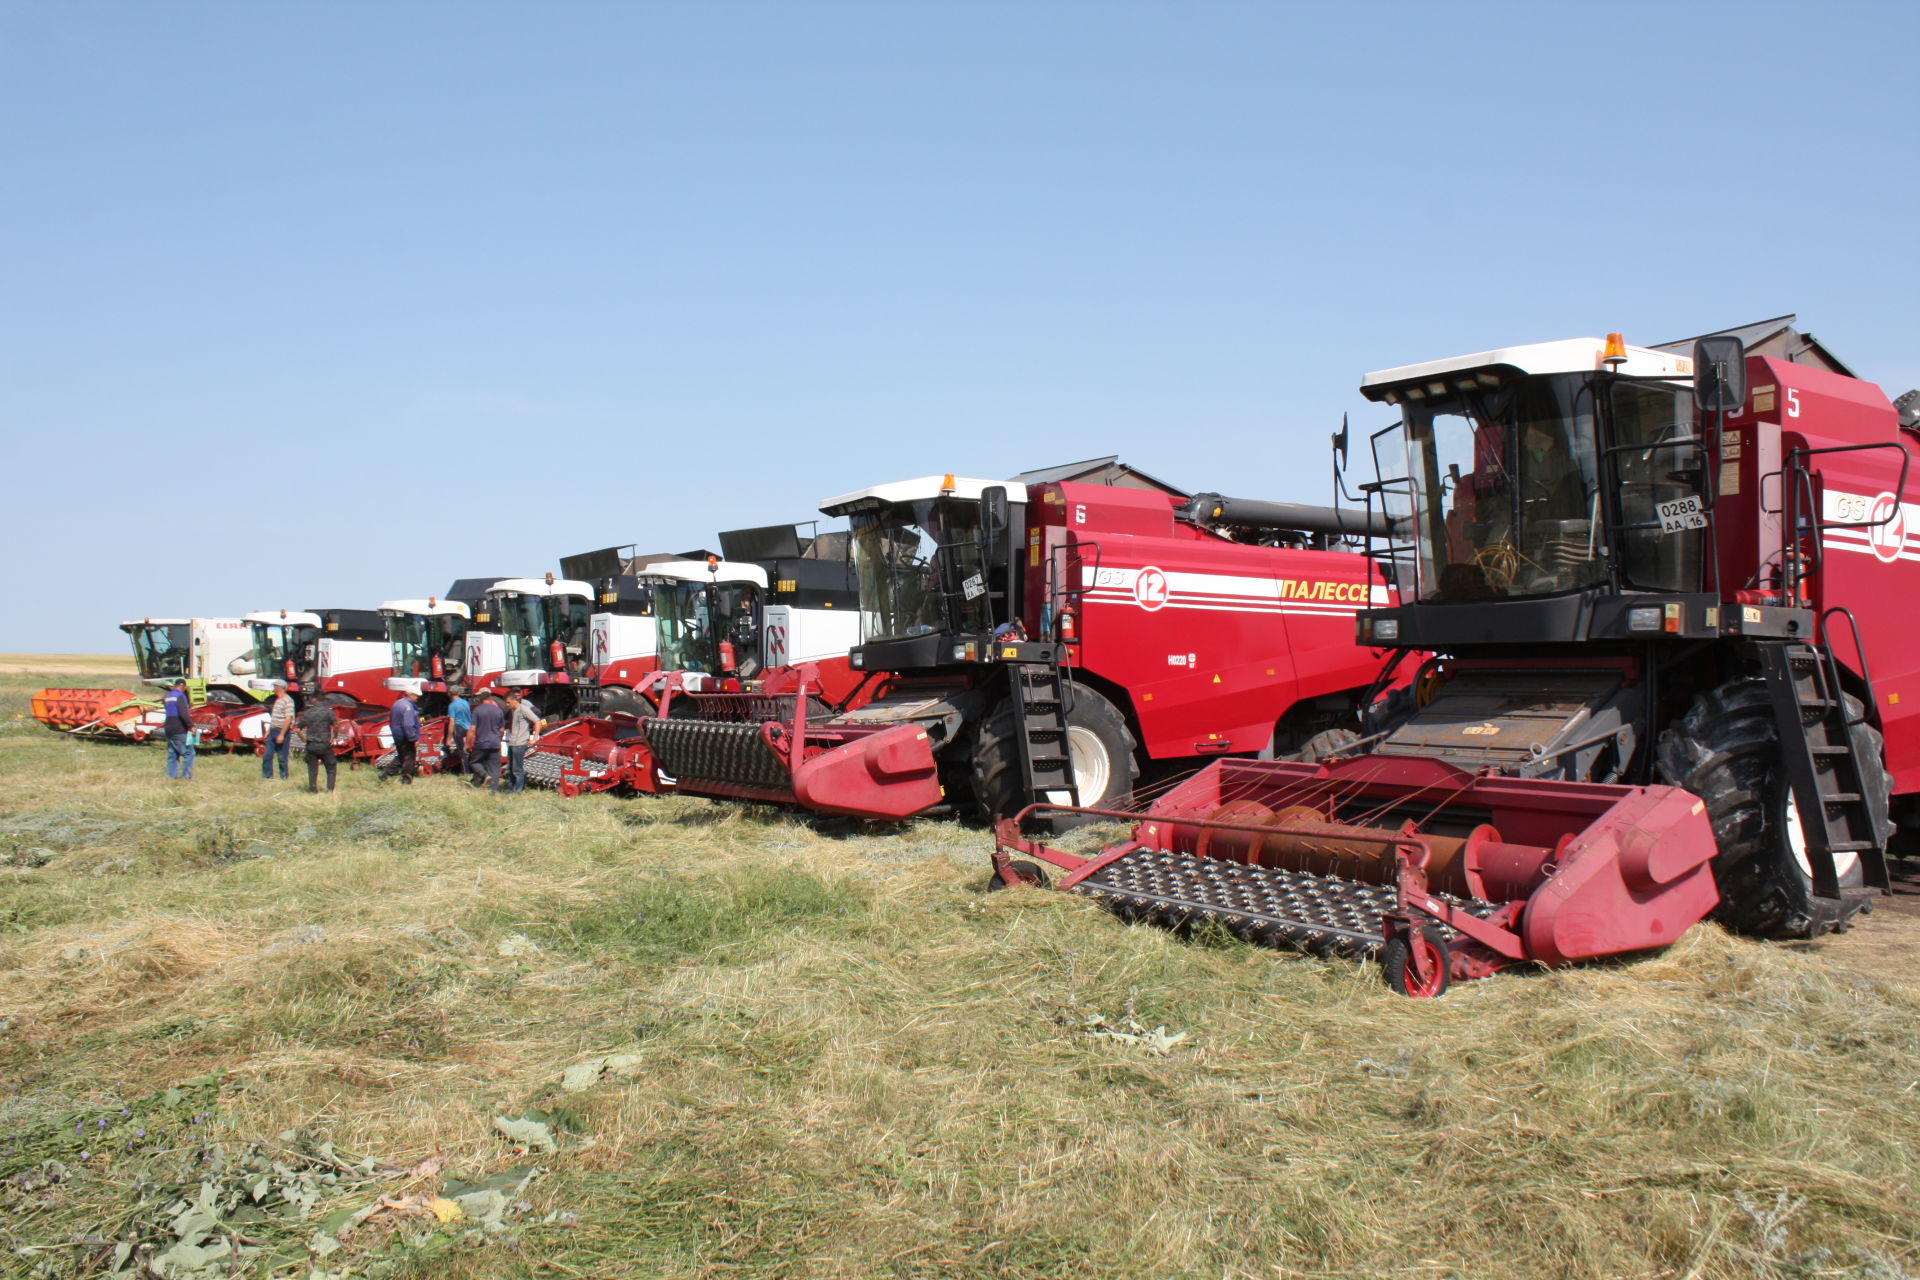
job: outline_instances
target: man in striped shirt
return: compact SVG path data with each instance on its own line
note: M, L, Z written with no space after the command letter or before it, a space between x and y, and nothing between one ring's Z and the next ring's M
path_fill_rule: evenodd
M271 779L274 775L274 761L278 759L279 777L283 780L287 778L291 736L296 710L294 701L284 680L274 680L275 694L269 708L268 722L262 750L263 779Z

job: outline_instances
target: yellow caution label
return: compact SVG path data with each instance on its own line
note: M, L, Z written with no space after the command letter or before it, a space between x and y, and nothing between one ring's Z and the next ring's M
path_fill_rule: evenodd
M1218 684L1222 682L1221 677L1217 674L1215 674L1212 679L1212 683Z
M1009 646L1003 648L1001 655L1004 659L1014 659L1018 657L1018 651L1017 647Z

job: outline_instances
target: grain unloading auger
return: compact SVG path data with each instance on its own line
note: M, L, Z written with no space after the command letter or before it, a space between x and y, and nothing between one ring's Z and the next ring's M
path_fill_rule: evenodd
M1058 887L1091 897L1125 917L1172 927L1212 926L1255 942L1353 958L1379 958L1390 984L1407 995L1438 996L1452 980L1481 977L1518 962L1559 964L1666 946L1718 901L1710 867L1716 844L1701 800L1679 788L1577 784L1469 773L1433 759L1362 756L1318 764L1233 759L1213 763L1136 810L1038 806L997 824L995 882L1048 883L1043 864L1065 873ZM1022 835L1023 820L1052 813L1134 823L1130 836L1090 857Z

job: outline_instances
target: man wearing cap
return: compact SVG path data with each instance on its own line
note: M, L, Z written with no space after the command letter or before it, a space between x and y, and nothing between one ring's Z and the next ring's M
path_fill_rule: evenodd
M467 733L472 724L471 705L465 696L464 686L454 685L449 688L445 756L441 768L443 772L457 775L465 772L466 763L464 745Z
M195 755L193 740L194 727L191 718L191 701L184 678L176 678L173 685L163 697L164 731L167 742L166 776L170 779L191 780Z
M403 785L410 785L417 774L417 752L420 723L417 708L410 693L402 690L390 711L390 730L396 757L396 769Z
M489 690L482 690L477 693L477 702L472 713L472 725L467 733L465 743L473 774L472 783L476 788L484 777L489 791L498 791L505 713Z
M296 711L295 704L285 681L276 679L273 683L275 693L269 709L267 728L262 747L263 779L271 779L274 775L274 762L277 754L279 775L282 780L287 779L291 736Z

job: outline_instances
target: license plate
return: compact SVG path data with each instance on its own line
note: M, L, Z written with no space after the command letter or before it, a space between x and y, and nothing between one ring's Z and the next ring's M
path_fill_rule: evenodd
M1657 503L1656 508L1663 534L1705 528L1708 522L1702 508L1702 501L1697 495Z

